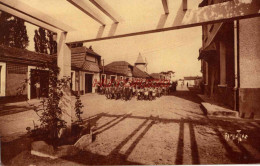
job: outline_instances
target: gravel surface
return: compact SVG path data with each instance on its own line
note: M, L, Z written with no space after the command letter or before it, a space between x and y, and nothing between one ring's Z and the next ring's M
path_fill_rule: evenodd
M248 163L260 163L260 122L251 120L218 118L210 119L204 115L200 107L200 100L193 91L191 92L186 89L180 89L170 96L163 96L153 101L137 101L134 97L131 101L113 100L107 100L104 96L96 94L88 94L81 97L84 105L84 109L83 118L94 126L94 142L88 146L85 147L85 151L76 156L62 159L52 160L31 156L27 153L23 152L13 158L12 163L15 164L24 162L29 164L44 165L55 165L62 164L66 165L95 164L161 164L225 164ZM0 131L3 138L9 138L4 141L15 140L14 133L23 133L26 125L31 123L32 119L36 120L37 118L32 111L28 111L0 117L1 129ZM231 133L236 133L236 129L248 135L248 139L238 143L235 141L225 140L224 134L228 132ZM21 159L26 157L26 160Z

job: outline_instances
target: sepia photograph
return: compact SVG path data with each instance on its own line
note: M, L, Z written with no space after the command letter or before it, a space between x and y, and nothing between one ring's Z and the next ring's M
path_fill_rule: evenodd
M260 0L0 0L0 166L62 166L107 165L249 165L260 165Z

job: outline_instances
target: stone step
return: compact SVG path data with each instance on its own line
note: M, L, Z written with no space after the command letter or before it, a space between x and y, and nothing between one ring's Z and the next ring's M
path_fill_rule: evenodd
M219 106L205 102L202 102L201 105L201 107L207 116L211 116L224 117L228 117L239 118L239 113L236 111L229 109Z

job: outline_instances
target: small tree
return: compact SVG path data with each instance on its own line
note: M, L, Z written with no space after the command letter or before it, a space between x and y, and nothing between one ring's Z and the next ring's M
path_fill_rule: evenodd
M80 99L80 95L79 94L77 95L76 96L75 109L74 107L76 116L77 119L77 122L82 122L83 121L81 115L82 114L83 114L82 108L84 107Z
M62 118L62 114L64 114L60 106L60 101L64 94L62 89L68 88L69 85L70 87L70 81L71 81L70 77L65 77L61 79L58 79L58 75L60 71L59 67L57 65L56 61L52 61L52 62L41 65L36 67L36 76L40 74L40 71L38 74L37 71L48 69L49 73L49 80L45 80L49 82L49 89L48 96L46 99L42 99L39 106L31 105L32 106L34 110L40 118L40 122L41 122L40 126L36 128L33 132L35 134L36 132L36 135L41 137L45 137L52 142L56 142L58 138L59 132L60 132L62 128L66 128L66 123ZM81 108L83 108L83 106L80 99L80 96L77 96L76 99L75 107L76 111L76 116L79 122L82 122L81 114L82 114ZM18 89L19 94L22 94L26 87L25 85L27 84L29 80L26 80L24 84ZM26 128L29 130L31 129Z

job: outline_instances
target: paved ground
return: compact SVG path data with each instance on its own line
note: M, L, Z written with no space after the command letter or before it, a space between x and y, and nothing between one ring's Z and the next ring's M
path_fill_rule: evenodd
M14 157L12 162L15 166L22 159L24 163L42 165L60 164L64 165L87 164L177 164L213 164L256 163L260 163L260 122L250 120L218 118L210 119L205 116L200 108L200 100L195 93L184 88L179 90L170 96L164 96L153 101L137 101L135 98L130 101L112 100L108 100L103 96L95 94L90 94L86 95L81 98L85 106L83 117L91 122L95 127L95 141L90 145L85 148L85 152L80 153L80 155L68 158L53 160L49 160L31 156L26 152L22 152L18 156ZM0 132L2 137L3 149L16 145L15 142L19 145L19 139L16 137L24 134L26 126L32 125L32 120L38 119L32 111L28 111L0 117ZM236 133L236 129L248 135L248 139L243 142L237 143L236 141L226 140L224 136L225 133ZM12 150L6 150L6 157L9 158L8 154Z

